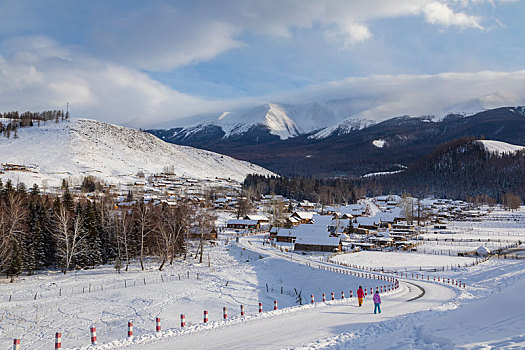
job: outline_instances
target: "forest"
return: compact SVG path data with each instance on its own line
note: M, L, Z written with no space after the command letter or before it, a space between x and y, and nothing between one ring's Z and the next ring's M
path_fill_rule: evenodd
M274 194L297 200L307 200L313 202L324 204L343 203L354 203L360 198L365 197L365 189L360 187L356 187L354 179L340 178L326 178L271 176L267 177L260 175L248 175L243 184L244 191L255 198L268 194Z
M12 280L22 273L32 274L37 270L59 268L64 274L71 270L89 268L101 264L113 263L118 273L122 268L127 271L133 259L138 259L143 270L145 261L149 257L154 257L159 264L160 271L166 263L171 264L176 257L185 257L188 253L188 233L201 233L199 247L202 255L204 237L214 226L214 217L202 210L198 210L188 203L181 202L175 206L164 204L145 203L142 199L134 200L127 198L130 205L123 209L115 207L113 198L105 196L95 200L73 196L67 188L58 196L41 193L36 184L29 190L21 183L15 188L9 180L5 185L0 180L0 270Z
M484 146L473 137L465 137L445 143L412 164L405 171L395 174L366 177L345 177L325 178L303 177L267 177L255 175L248 176L244 182L244 190L254 195L275 194L298 200L305 199L323 204L355 203L359 198L389 194L408 195L420 198L427 197L459 199L465 200L478 204L492 204L501 203L508 207L514 207L525 199L525 150L513 153L494 154L485 150Z
M65 114L63 110L49 110L51 111L33 112L26 111L22 113L15 111L0 113L0 131L5 137L10 138L12 133L14 138L18 138L18 128L31 127L35 125L40 126L40 123L45 123L53 120L57 123L69 119L70 115L68 110Z
M494 203L509 203L515 201L518 197L522 202L525 198L525 151L510 153L496 154L486 151L483 145L473 137L465 137L445 143L410 166L404 172L385 176L378 176L357 181L356 184L367 188L368 193L393 194L409 193L414 196L433 196L439 198L447 198L467 200L489 204Z

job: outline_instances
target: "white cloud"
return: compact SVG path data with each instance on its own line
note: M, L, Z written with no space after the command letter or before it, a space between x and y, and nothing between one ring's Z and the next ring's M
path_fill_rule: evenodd
M424 13L427 21L432 24L438 24L446 26L456 26L464 28L468 28L470 27L474 28L483 29L479 22L480 22L480 18L476 16L470 16L464 13L460 12L458 13L454 12L445 4L437 2L433 2L426 5L424 9Z
M486 71L465 73L446 73L427 75L377 75L368 77L344 79L291 92L284 95L269 97L283 102L304 103L315 101L341 100L346 110L348 115L380 120L403 115L411 115L416 116L432 114L438 116L451 112L463 112L467 113L504 106L525 105L525 70L511 72Z
M363 0L292 0L288 1L276 0L225 0L218 2L214 0L203 1L183 5L160 1L149 2L147 6L120 14L98 23L92 35L92 43L97 52L113 60L117 60L141 69L156 71L168 71L174 68L214 58L222 53L243 46L242 35L248 33L256 33L277 37L292 38L295 30L311 28L319 26L328 39L340 41L345 48L367 40L374 35L369 28L370 22L381 19L411 16L422 16L429 23L435 25L482 29L481 18L462 12L455 12L448 6L449 0L377 0L373 1Z
M201 113L220 108L225 102L208 101L195 97L180 93L152 79L144 73L93 57L78 53L73 50L62 47L51 39L43 37L22 37L10 41L10 45L17 48L16 52L6 56L0 56L0 110L36 110L64 108L68 101L75 117L89 117L116 123L127 123L134 120L134 125L140 126L195 113Z

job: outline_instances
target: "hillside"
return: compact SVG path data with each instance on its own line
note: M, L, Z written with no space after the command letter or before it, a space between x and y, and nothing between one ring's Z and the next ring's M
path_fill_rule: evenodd
M9 177L16 182L20 181L30 185L34 183L40 184L42 180L48 179L51 185L59 183L65 177L79 177L89 175L94 175L110 183L118 183L128 180L129 176L141 171L147 174L161 172L165 166L173 166L176 175L197 179L221 177L242 181L246 175L251 173L270 174L270 172L258 166L215 153L184 146L169 144L148 133L93 120L81 119L72 120L57 124L50 122L39 127L21 128L17 138L0 138L0 163L25 165L30 171L6 172L1 178Z
M500 152L486 146L496 144L499 150L503 149L507 150L512 149L514 145L495 141L475 140L472 136L451 141L438 147L433 151L410 166L402 172L394 174L374 177L363 180L363 184L371 191L385 193L408 193L418 196L429 196L466 199L467 196L488 196L501 202L505 194L510 193L518 195L523 199L525 195L525 154L523 149L516 148L512 151Z

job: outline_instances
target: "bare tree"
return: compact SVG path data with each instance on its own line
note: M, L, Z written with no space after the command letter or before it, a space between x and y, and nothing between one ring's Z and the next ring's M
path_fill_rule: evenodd
M144 259L146 244L146 239L153 230L154 226L151 219L152 217L152 212L150 206L143 201L145 200L141 200L133 209L133 214L138 225L139 245L139 257L142 271L144 268Z
M208 211L202 210L197 213L196 218L196 228L199 234L199 244L196 252L195 259L200 254L199 263L202 263L203 259L203 250L205 241L212 230L215 226L215 222L218 216L212 214Z
M117 270L120 274L120 268L123 258L126 262L125 271L128 271L131 254L130 248L131 244L132 221L133 221L132 215L126 210L118 213L115 216L115 230L116 238L115 236L117 257L116 266Z
M57 243L57 255L61 262L63 274L66 274L72 263L75 256L81 253L80 247L82 242L88 233L83 229L83 218L81 212L75 213L69 210L61 201L54 215L55 224L54 237Z

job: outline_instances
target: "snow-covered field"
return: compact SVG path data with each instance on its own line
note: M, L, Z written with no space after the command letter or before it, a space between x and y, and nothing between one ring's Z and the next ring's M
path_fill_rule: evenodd
M445 256L422 254L407 252L392 252L370 251L363 251L359 252L343 254L333 257L332 260L351 265L357 265L374 269L388 269L408 271L428 270L437 269L441 270L443 267L452 266L464 266L472 263L477 259L468 257L449 256Z
M372 304L368 298L360 309L355 303L355 291L359 284L368 289L390 282L361 278L328 270L338 269L356 273L356 269L332 265L320 259L319 254L283 252L263 243L262 236L246 236L237 243L230 237L224 237L220 244L206 248L202 265L191 257L188 261L179 260L159 273L156 261L149 261L144 272L136 265L118 275L111 265L65 275L55 272L43 272L33 276L22 276L13 284L4 279L0 286L0 348L11 348L13 338L22 338L22 349L46 349L53 345L54 332L61 332L63 348L89 348L89 326L97 326L98 349L173 349L177 348L206 349L364 349L453 349L516 349L525 347L525 316L520 305L524 302L520 291L525 287L524 260L492 259L474 266L465 267L473 258L398 252L362 252L335 256L350 264L368 267L414 271L443 267L454 267L435 273L448 278L465 281L466 288L412 279L400 279L400 289L383 295L382 313L374 316ZM509 228L506 221L496 221L497 213L485 219L490 229L503 235ZM332 291L339 300L343 290L347 299L321 303L323 292L329 300ZM515 237L525 238L519 219L513 222ZM128 319L134 323L134 337L130 340L126 336ZM162 333L155 333L155 317L162 317ZM468 222L447 224L468 231ZM181 330L179 317L184 312L187 326ZM209 311L209 324L203 324L203 310ZM228 308L228 320L222 320L223 306ZM263 302L264 313L258 314L258 302ZM246 316L240 317L240 305L244 305ZM278 302L279 310L273 311L274 299ZM315 305L310 304L310 294L315 296ZM354 298L348 300L349 290L354 291ZM480 221L479 230L488 229Z

